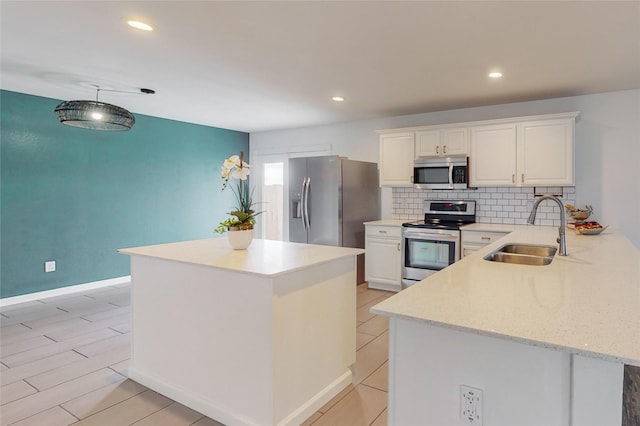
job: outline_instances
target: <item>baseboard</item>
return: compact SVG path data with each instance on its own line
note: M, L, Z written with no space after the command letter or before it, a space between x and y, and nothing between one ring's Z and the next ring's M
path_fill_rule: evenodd
M54 289L5 298L0 299L0 307L4 307L17 304L54 297L64 295L116 285L128 283L131 281L131 276L124 276L104 280L58 288Z

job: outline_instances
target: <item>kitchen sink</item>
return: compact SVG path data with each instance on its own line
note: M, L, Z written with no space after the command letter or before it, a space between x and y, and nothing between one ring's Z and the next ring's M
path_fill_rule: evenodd
M554 256L557 251L557 247L551 246L541 245L519 244L507 244L496 250L499 252L505 253L526 255L537 256L550 257Z
M497 262L536 266L543 266L551 263L558 248L552 246L521 244L510 243L503 246L483 258L486 260Z

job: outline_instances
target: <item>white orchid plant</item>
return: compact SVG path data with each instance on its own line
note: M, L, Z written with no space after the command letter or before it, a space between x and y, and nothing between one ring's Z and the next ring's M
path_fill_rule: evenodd
M248 182L246 182L249 175L251 166L247 163L243 161L243 154L241 151L240 155L234 155L224 161L221 170L221 176L223 180L222 192L228 186L230 179L238 179L237 189L231 188L239 205L236 208L228 213L231 217L221 222L214 232L219 233L223 233L228 230L239 230L252 229L256 222L255 217L263 212L255 212L252 199L253 195L253 190L249 188Z

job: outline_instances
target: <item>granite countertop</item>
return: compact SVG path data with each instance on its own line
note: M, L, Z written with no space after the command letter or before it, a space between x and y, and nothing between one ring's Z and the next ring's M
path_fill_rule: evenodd
M349 248L286 242L270 240L254 239L251 245L245 250L233 250L225 237L215 238L146 246L131 248L118 249L119 253L135 256L143 256L228 270L269 277L273 277L339 259L364 253L363 249Z
M556 256L548 266L528 266L486 261L483 257L507 242L556 245L558 227L523 225L509 225L513 231L486 247L373 307L370 312L395 318L403 318L464 331L517 341L523 343L633 365L640 366L640 253L622 233L607 228L602 234L593 236L577 235L573 230L567 229L568 257ZM476 230L500 230L476 224Z

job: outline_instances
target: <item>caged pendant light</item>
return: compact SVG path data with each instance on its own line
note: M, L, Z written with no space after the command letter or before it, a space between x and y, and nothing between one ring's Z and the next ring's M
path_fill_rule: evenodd
M135 118L132 113L122 107L98 101L98 97L100 90L107 90L96 87L96 101L84 100L77 100L65 101L59 104L55 109L55 113L62 124L82 128L101 131L125 131L131 129L135 122ZM140 93L145 94L152 94L156 91L149 89L140 89ZM119 92L115 90L108 90Z

